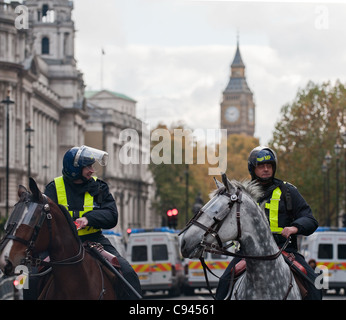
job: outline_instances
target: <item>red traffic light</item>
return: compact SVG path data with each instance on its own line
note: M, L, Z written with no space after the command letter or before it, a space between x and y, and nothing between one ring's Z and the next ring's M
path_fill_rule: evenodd
M169 217L176 216L178 214L178 210L175 208L167 211L167 216Z

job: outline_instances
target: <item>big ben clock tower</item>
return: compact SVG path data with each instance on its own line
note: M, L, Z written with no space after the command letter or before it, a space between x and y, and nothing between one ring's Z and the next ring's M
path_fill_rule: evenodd
M254 136L255 124L255 105L253 101L253 94L248 86L245 76L245 66L242 60L239 48L239 42L238 42L235 56L231 66L231 73L229 82L223 93L223 98L221 104L221 129L227 129L227 134L245 134L250 136Z

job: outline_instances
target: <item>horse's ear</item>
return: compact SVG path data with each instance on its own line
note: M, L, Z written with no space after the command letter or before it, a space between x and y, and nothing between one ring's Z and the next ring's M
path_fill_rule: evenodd
M221 188L222 186L223 188L223 184L214 177L214 179L217 189Z
M18 190L18 194L19 198L21 198L23 193L27 193L28 191L23 185L19 185Z
M223 173L221 174L222 178L222 181L224 185L225 186L227 191L230 192L230 188L229 186L227 177L225 173Z
M42 194L37 185L34 179L30 177L29 178L29 187L31 191L35 201L39 202L39 203L43 202L43 198Z

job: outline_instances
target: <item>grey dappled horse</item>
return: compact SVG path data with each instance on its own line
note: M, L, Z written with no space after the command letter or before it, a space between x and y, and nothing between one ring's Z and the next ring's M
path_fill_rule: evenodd
M187 225L185 229L181 244L181 250L184 257L189 258L198 258L202 255L204 250L224 249L223 244L235 240L240 243L241 251L246 260L247 270L234 285L232 293L230 298L247 300L256 299L263 299L267 300L276 299L301 299L301 294L289 267L285 261L272 235L269 224L264 212L257 204L254 199L258 199L261 193L259 185L252 183L242 183L235 181L230 181L223 174L223 184L216 182L219 188L212 194L211 199Z

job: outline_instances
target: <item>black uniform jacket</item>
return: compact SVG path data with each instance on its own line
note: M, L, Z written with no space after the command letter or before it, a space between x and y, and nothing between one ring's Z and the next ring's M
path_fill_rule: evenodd
M118 215L117 207L114 199L110 192L107 184L103 181L99 179L96 180L92 179L82 184L76 184L64 178L65 186L67 197L67 202L69 206L69 211L83 211L84 199L85 192L88 191L94 198L94 208L92 211L86 212L83 216L88 219L88 225L98 229L111 229L117 225ZM47 185L45 193L51 200L58 204L56 189L54 181L53 181ZM89 236L83 236L84 238Z
M294 226L298 228L298 233L291 236L292 243L287 247L297 250L297 235L303 235L307 236L313 233L318 228L318 222L313 216L311 208L299 192L296 187L289 183L284 184L282 180L274 179L272 185L264 187L264 194L259 200L259 204L261 205L266 202L270 202L272 196L273 190L279 186L282 191L279 204L279 214L278 221L279 227L285 227ZM280 235L273 235L278 245L282 246L287 239ZM291 200L291 210L288 210L289 206L287 197L287 193ZM269 209L265 209L267 217L269 216Z

